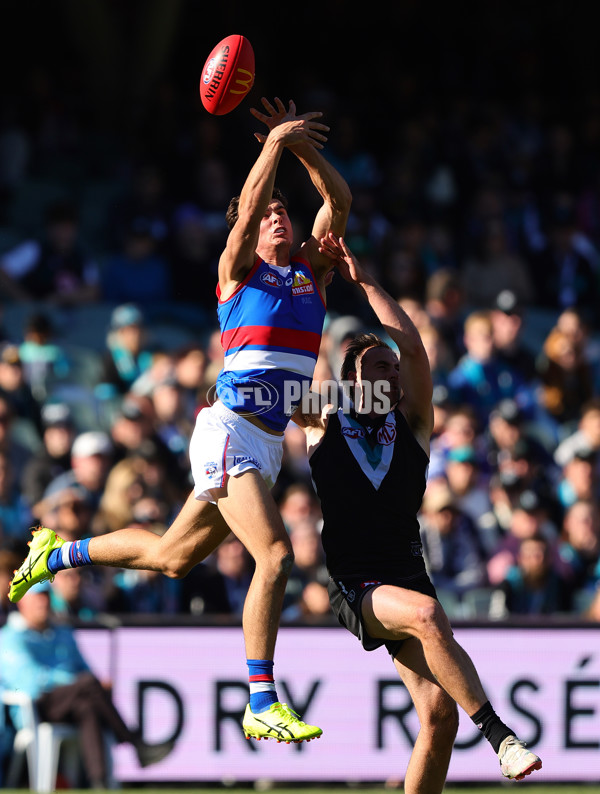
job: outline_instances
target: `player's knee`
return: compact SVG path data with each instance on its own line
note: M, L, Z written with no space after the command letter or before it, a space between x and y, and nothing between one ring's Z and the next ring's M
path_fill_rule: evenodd
M294 555L292 550L278 544L271 549L268 555L262 560L257 560L257 569L262 569L267 578L277 582L288 579L294 564Z
M416 609L415 619L417 626L418 634L422 639L433 636L445 636L451 632L448 620L440 603L434 599L428 598Z
M278 579L281 578L288 579L293 567L295 558L293 552L290 550L285 552L278 557L278 563L276 569L276 575Z

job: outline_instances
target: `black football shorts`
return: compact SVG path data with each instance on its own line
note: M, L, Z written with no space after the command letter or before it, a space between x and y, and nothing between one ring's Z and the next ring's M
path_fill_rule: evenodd
M382 584L393 585L424 594L437 599L436 591L427 574L425 573L410 579L404 579L397 577L347 577L331 576L328 585L329 600L333 611L341 625L347 629L359 639L365 650L372 651L384 645L393 658L405 640L390 640L372 637L365 628L362 616L362 600L366 594L370 590Z

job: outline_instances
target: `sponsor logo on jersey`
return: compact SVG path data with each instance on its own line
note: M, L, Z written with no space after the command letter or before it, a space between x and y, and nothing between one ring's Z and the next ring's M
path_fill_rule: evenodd
M396 429L395 425L389 423L385 423L382 428L378 431L377 436L377 441L381 444L386 446L394 443L396 436Z
M251 456L247 455L236 455L233 460L234 466L239 465L243 463L248 462L252 463L258 470L262 469L261 465L257 459Z
M214 477L217 473L218 469L218 466L216 462L209 462L205 464L205 475L210 478Z
M297 271L295 274L292 289L292 295L296 296L299 295L305 295L314 293L314 286L311 280L301 271Z
M369 581L361 582L360 587L363 589L373 586L383 584L381 583L383 582L374 580L375 581Z
M274 287L278 288L282 286L283 282L281 278L276 274L269 271L261 274L260 279L264 284L270 287Z

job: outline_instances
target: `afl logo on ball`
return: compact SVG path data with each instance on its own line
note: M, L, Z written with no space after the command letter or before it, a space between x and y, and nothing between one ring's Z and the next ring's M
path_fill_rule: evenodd
M215 70L216 58L211 58L207 64L206 63L206 68L202 80L205 85L209 83Z

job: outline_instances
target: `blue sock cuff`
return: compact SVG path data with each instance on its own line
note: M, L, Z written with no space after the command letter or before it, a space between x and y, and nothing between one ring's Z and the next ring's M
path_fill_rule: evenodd
M49 571L54 574L68 567L79 567L92 564L89 554L89 543L91 538L75 541L67 545L70 566L66 566L63 560L63 552L65 547L54 549L49 553L47 564Z
M269 660L247 659L247 664L250 675L267 674L272 674L274 665L274 660Z
M47 564L48 570L53 574L59 571L65 569L62 560L62 549L58 548L51 551L48 557Z
M72 543L69 552L69 557L72 567L78 567L91 564L88 547L90 542L90 538L79 540Z

